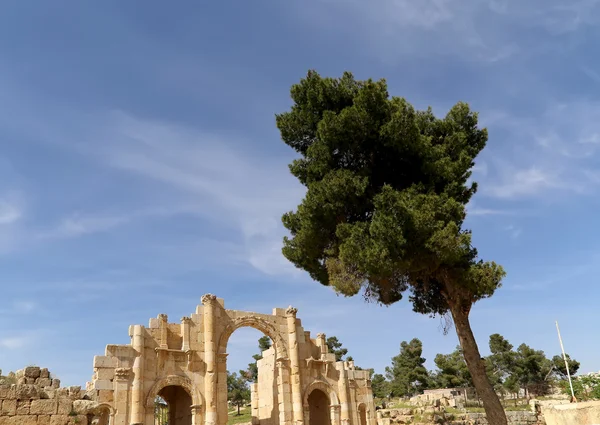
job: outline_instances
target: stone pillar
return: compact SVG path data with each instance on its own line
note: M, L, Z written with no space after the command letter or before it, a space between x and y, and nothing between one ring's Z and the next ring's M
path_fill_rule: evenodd
M216 360L216 371L217 383L216 402L218 423L222 425L226 424L228 420L227 388L227 353L218 353Z
M293 410L290 410L292 403L290 391L290 375L288 366L289 360L284 358L279 358L276 360L277 372L277 399L279 415L279 425L289 425L292 423L293 415Z
M145 419L145 401L143 371L144 373L144 327L140 325L135 325L133 328L133 339L132 344L133 348L136 352L137 356L134 361L133 366L133 375L131 408L132 414L132 423L137 424L143 424Z
M189 317L182 317L181 320L182 347L182 351L186 352L190 350L190 326L191 318Z
M356 400L356 388L357 390L356 382L352 379L348 379L347 383L349 395L349 403L351 407L349 412L351 421L350 420L351 424L357 425L361 425L359 415L358 408L358 404Z
M168 349L168 336L167 332L168 316L165 314L160 314L159 313L158 318L160 322L160 338L161 336L160 344L160 348L163 349Z
M205 380L205 425L217 425L217 400L216 359L215 324L215 318L216 296L211 294L206 294L200 299L204 307L204 315L203 319L204 325L204 360L206 365Z
M347 372L345 363L343 363L340 372L339 385L340 411L341 425L350 425L350 410L348 392L348 385Z
M337 405L331 405L330 408L330 419L331 425L340 425L340 406L339 404Z
M259 425L259 400L258 383L253 383L250 385L251 389L251 420L252 425Z
M294 425L302 425L304 421L303 414L302 392L299 359L299 350L297 334L297 326L296 319L297 309L290 306L286 311L288 332L290 367L290 376L292 399Z
M116 368L113 383L114 387L113 400L113 406L115 410L114 425L129 425L136 422L136 419L130 417L129 389L131 377L131 369L127 368Z

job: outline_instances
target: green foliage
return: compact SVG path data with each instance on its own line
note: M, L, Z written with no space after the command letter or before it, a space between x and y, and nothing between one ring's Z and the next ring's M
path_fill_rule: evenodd
M600 399L600 376L594 374L586 375L575 377L572 381L575 396L579 401L594 400ZM564 380L559 383L564 394L571 396L571 392L568 380Z
M390 384L382 374L373 374L371 379L371 383L373 394L375 398L388 398L391 393Z
M447 354L437 354L434 361L438 369L438 372L435 378L437 385L441 388L471 387L472 383L471 376L464 359L461 348L457 347L454 352Z
M229 425L242 424L246 424L251 422L252 420L252 415L251 408L247 407L249 408L244 408L240 409L239 414L233 415L229 415L227 423Z
M327 338L326 343L328 347L328 352L335 354L336 361L341 361L348 351L347 349L342 347L342 343L338 341L337 337L333 336Z
M408 288L412 288L411 298L415 310L422 313L441 314L447 311L449 294L458 292L469 304L493 294L505 272L498 265L476 261L477 254L471 243L471 232L461 229L466 213L465 207L478 186L468 181L475 158L487 142L487 130L477 128L477 115L464 103L457 103L442 120L435 117L431 110L417 111L403 98L389 97L386 81L358 81L348 72L338 79L323 78L311 70L305 79L291 88L293 103L291 111L276 115L276 121L283 141L302 155L290 165L290 171L309 189L297 211L285 214L282 221L293 237L284 239L283 254L297 266L309 272L312 278L347 296L355 295L362 289L367 298L385 304L397 302Z
M564 359L563 359L562 355L555 355L552 359L552 365L557 376L561 379L567 379L567 370ZM567 361L570 375L572 376L576 374L579 369L580 364L577 360L571 359L567 353L566 355Z
M246 379L242 375L238 376L235 372L231 373L227 372L227 381L228 399L232 404L238 408L238 416L240 413L240 408L246 403L250 401L251 395L249 387Z
M389 389L392 395L398 397L414 395L416 393L420 393L427 388L429 380L428 372L424 365L426 359L422 357L422 343L419 339L415 338L409 342L403 341L400 346L400 353L396 356L392 358L392 363L391 367L386 367L386 375L389 382Z

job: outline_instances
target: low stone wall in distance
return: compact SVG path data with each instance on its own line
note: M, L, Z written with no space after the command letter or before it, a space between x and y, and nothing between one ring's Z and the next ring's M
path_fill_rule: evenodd
M377 411L377 425L430 424L457 425L488 425L485 413L457 413L453 410L448 411L444 409L422 408L418 407L412 408L407 408L382 409ZM507 411L506 413L509 425L545 425L544 418L533 412L525 411ZM574 425L577 423L572 423L568 425Z
M109 408L89 399L81 387L72 387L60 388L60 380L52 379L48 370L37 367L29 367L16 372L16 384L0 383L0 425L107 425L110 413Z

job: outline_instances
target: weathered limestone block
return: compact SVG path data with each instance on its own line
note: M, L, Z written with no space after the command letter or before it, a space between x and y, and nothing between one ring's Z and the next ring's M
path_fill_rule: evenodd
M52 384L52 380L49 378L40 378L36 380L36 385L37 385L41 387L50 387Z
M96 368L114 368L118 367L118 360L116 357L102 356L95 356L93 362L93 367Z
M24 371L24 376L28 378L32 378L35 379L40 377L41 372L41 368L36 366L29 366L31 367L26 367Z
M60 399L58 400L57 409L57 414L60 415L68 415L73 409L73 403L71 400L65 399Z
M15 415L16 413L17 401L13 399L11 400L4 400L1 402L0 411L0 416Z
M0 385L0 399L5 399L9 398L9 395L11 390L11 386L9 385Z
M46 425L42 422L38 422L38 416L32 415L24 415L20 416L15 416L11 418L13 422L12 423L12 424L17 425Z
M60 387L60 379L54 378L53 380L52 378L51 384L52 388L54 388L56 389Z
M30 403L32 403L28 400L19 400L17 401L16 410L16 414L19 415L28 415L30 412Z
M25 400L40 399L40 389L34 385L17 385L15 388L15 398L21 400Z
M51 415L57 413L57 406L58 404L56 400L46 400L40 399L42 400L32 400L30 407L30 415Z
M93 401L87 400L75 400L73 403L73 407L72 411L80 415L86 415L94 410L98 405L98 403Z
M48 369L46 368L42 368L40 371L40 378L50 378L50 374Z
M94 389L97 390L111 390L115 387L114 386L113 382L109 380L98 380L94 381Z
M66 425L70 422L71 417L67 415L51 415L49 423L48 421L48 425ZM43 425L40 421L38 425Z
M88 425L88 423L87 416L83 415L79 415L75 416L70 416L68 421L66 425Z
M95 379L98 380L110 380L114 378L115 373L115 369L113 368L99 368L95 370Z
M37 423L39 425L44 425L49 424L51 419L51 415L38 415L37 418L38 418Z

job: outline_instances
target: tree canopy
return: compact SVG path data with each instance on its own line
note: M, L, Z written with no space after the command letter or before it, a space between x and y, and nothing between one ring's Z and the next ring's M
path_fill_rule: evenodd
M341 343L336 336L332 336L327 338L326 343L328 347L328 352L335 354L336 361L341 361L347 353L349 351L343 347Z
M422 357L422 343L419 339L415 338L409 342L403 341L400 346L400 353L396 356L392 358L392 365L386 368L386 374L389 381L389 386L392 395L401 397L413 395L421 392L428 386L429 376L428 372L425 366L424 366L426 359Z
M478 128L478 117L466 103L459 102L442 118L435 117L432 110L418 111L403 98L389 96L386 81L358 81L348 71L340 78L322 78L316 71L309 71L306 77L291 87L292 106L290 111L276 115L276 123L283 141L300 155L290 166L290 171L308 190L297 210L286 213L281 220L292 236L284 239L283 254L292 263L308 272L313 279L348 297L362 292L367 299L386 305L398 302L409 289L414 311L431 315L451 313L468 367L481 396L491 425L505 425L507 420L499 400L488 379L468 318L473 303L492 295L500 285L504 272L500 265L480 260L471 240L471 232L463 228L467 204L478 187L470 178L475 159L487 143L487 130Z

